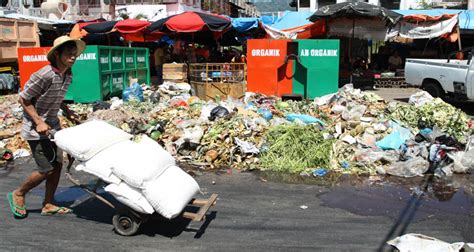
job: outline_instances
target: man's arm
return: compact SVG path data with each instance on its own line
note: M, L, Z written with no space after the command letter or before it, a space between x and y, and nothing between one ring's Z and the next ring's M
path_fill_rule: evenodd
M38 114L35 108L30 100L27 100L20 96L19 101L23 108L24 112L26 112L30 117L36 125L36 131L40 134L45 135L49 134L50 126L43 121L43 120Z
M76 124L80 124L81 123L78 118L74 111L70 110L68 106L63 102L62 102L60 107L61 109L64 113L65 117L71 121Z

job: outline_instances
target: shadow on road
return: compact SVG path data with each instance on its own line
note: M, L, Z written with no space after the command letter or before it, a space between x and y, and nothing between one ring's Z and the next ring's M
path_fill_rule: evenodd
M377 251L381 252L386 251L387 244L386 244L389 240L399 236L404 235L408 227L412 221L417 211L420 206L422 201L422 197L427 190L430 184L434 183L433 182L434 175L428 174L424 178L420 186L421 190L417 193L413 193L409 200L392 227L381 243Z
M207 214L205 222L194 222L181 216L179 216L173 219L169 220L157 214L153 215L152 218L141 227L141 233L148 236L153 237L157 235L166 237L171 238L178 236L184 232L196 232L194 238L198 239L202 237L212 220L216 218L217 213L214 211ZM183 211L196 212L193 207L186 207Z

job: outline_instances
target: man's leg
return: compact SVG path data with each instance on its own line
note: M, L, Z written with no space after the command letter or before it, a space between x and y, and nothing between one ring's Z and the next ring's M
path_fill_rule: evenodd
M57 208L53 203L56 190L57 189L60 177L62 168L62 164L58 163L54 165L55 167L54 169L46 178L45 196L43 204L43 211L49 211L53 210Z
M13 191L13 200L16 205L20 207L24 207L25 203L25 195L32 189L39 185L42 181L46 179L47 175L46 173L41 173L37 171L35 171L24 181L20 187ZM24 210L19 210L17 211L21 214L26 214L26 209Z

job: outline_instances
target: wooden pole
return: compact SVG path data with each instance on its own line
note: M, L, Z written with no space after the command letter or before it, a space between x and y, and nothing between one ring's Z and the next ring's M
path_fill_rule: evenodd
M458 22L456 27L456 31L458 34L458 46L459 50L462 50L461 39L461 34L459 24L459 22Z

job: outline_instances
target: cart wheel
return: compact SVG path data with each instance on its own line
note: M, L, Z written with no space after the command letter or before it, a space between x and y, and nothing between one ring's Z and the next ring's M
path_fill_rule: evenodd
M138 221L133 217L128 214L117 214L113 216L112 222L116 232L121 235L126 236L131 236L135 234L138 230L140 226L141 223Z

